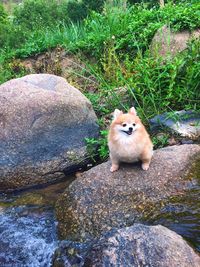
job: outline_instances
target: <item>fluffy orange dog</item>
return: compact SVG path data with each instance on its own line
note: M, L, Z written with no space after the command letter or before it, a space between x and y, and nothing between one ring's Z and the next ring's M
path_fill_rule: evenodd
M113 172L118 170L120 162L126 162L131 163L140 160L142 161L142 170L148 170L151 160L153 153L153 145L147 132L144 126L141 121L137 115L134 106L129 111L129 112L125 114L121 111L117 109L114 112L114 118L111 124L108 137L108 144L110 152L110 156L112 164L110 171Z

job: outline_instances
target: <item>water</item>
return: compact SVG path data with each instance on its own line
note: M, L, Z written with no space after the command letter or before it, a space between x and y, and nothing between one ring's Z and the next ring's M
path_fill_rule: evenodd
M161 209L159 209L152 214L149 215L147 219L149 223L155 225L160 224L174 231L179 234L185 239L200 253L200 186L196 185L193 189L189 191L184 195L177 197L170 198Z
M0 211L1 212L0 217L0 266L50 266L51 257L57 245L57 240L55 224L55 219L53 214L53 210L45 208L41 210L36 207L20 206L16 208L2 208Z
M170 198L162 204L160 209L155 210L149 214L148 218L146 218L149 223L155 225L160 224L174 231L180 235L189 242L189 243L196 251L200 252L200 159L197 159L188 173L186 179L192 180L192 184L191 189L181 195Z
M19 194L7 195L1 195L0 198L0 266L3 267L45 267L51 266L51 258L58 244L58 240L56 232L56 222L54 212L54 205L57 198L64 190L68 186L70 181L59 183L60 184L51 185L46 188L23 192Z
M51 258L59 242L56 231L56 221L54 213L54 204L58 197L73 179L41 189L34 189L16 194L8 195L0 195L0 267L46 267L51 266ZM185 238L196 250L200 252L200 185L196 184L192 189L185 194L177 197L170 198L165 202L152 209L145 218L145 221L152 225L161 224L176 232Z

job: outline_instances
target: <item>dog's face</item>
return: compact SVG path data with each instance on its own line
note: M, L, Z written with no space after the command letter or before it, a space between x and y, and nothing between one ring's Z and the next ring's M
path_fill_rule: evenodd
M141 127L141 123L139 118L138 117L134 108L132 107L127 114L123 114L123 112L117 109L114 112L114 117L111 127L115 132L122 134L125 136L130 136Z

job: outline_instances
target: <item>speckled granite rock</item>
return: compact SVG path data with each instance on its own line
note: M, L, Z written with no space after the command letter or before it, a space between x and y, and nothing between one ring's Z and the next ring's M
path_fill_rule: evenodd
M198 140L200 137L200 113L198 113L191 111L187 111L183 110L181 111L177 111L172 114L168 113L163 113L165 114L158 115L151 119L150 120L150 124L152 128L155 128L160 129L160 127L165 127L174 132L181 135L181 136L190 138L194 140Z
M173 32L170 28L165 25L163 27L158 30L153 38L151 43L150 48L151 51L154 56L161 56L165 59L171 58L175 56L179 53L186 49L188 44L188 41L194 38L199 39L200 37L200 29L197 29L191 32L187 31L177 32Z
M98 236L114 227L122 227L129 226L139 221L156 207L162 200L166 199L170 196L176 195L188 188L193 182L189 179L184 179L191 165L196 161L195 158L200 157L200 146L196 145L183 145L164 148L156 151L155 150L152 162L148 171L143 171L140 164L133 164L121 166L120 170L114 173L110 173L110 161L99 165L84 173L68 187L58 200L56 206L56 211L58 222L58 229L61 238L81 241L89 239L94 236Z
M73 170L84 164L87 157L85 142L85 137L98 137L98 127L96 123L97 118L88 99L75 88L67 83L65 79L54 75L44 74L34 74L17 79L11 80L0 86L0 123L1 127L0 136L0 190L15 189L51 182L63 178L68 171Z
M120 266L121 267L142 267L146 266L153 267L200 267L200 258L187 243L183 238L174 232L160 225L156 226L147 226L140 224L136 224L133 226L111 231L106 233L97 240L87 244L83 244L66 241L61 242L59 249L56 251L53 262L53 267L81 266L94 267Z

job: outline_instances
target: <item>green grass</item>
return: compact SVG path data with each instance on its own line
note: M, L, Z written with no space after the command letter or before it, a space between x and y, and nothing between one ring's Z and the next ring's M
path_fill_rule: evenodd
M200 4L188 4L168 5L163 9L155 8L148 9L139 4L126 9L116 8L105 10L103 14L93 12L83 23L74 24L67 19L63 20L64 14L60 14L59 7L57 13L57 19L53 18L49 15L45 15L43 18L41 13L39 23L37 11L32 16L33 23L28 16L31 11L18 8L15 16L7 22L6 29L14 27L15 31L6 31L4 36L2 32L1 40L6 45L1 45L1 53L6 53L7 58L15 56L27 56L31 54L39 53L57 45L62 45L71 51L81 50L84 53L92 55L98 59L101 57L105 43L109 43L113 35L115 38L115 42L116 50L125 54L129 54L134 55L135 50L141 49L145 51L148 45L157 29L166 23L176 30L182 30L187 29L192 30L200 26ZM28 12L27 17L23 18L23 12ZM38 0L33 2L45 1L47 0ZM49 11L44 9L44 13ZM40 5L36 8L40 9ZM31 0L25 2L31 2Z
M101 13L91 12L86 20L74 23L67 18L63 19L64 14L58 6L56 15L53 19L48 13L43 16L40 12L40 23L36 24L37 12L29 19L29 9L18 8L13 17L6 16L4 12L0 13L0 35L1 39L0 60L0 83L15 77L26 75L26 69L20 63L19 59L35 55L59 46L64 48L72 53L79 53L86 63L90 73L95 76L98 86L96 94L85 90L86 96L90 99L101 122L102 136L99 141L93 140L86 140L90 145L100 143L99 153L103 159L107 156L106 135L105 128L107 124L104 119L116 108L125 110L134 105L137 109L139 115L147 126L149 118L166 111L186 109L200 110L200 41L193 41L188 45L188 49L177 56L169 59L163 63L163 59L158 56L153 56L150 52L149 46L156 31L163 25L169 25L173 31L187 30L191 31L200 27L200 6L198 2L185 1L176 5L168 4L162 10L157 6L150 8L146 5L138 4L123 9L116 5L106 9ZM41 1L47 0L38 0L34 2L41 6ZM28 16L22 16L26 10ZM166 144L165 139L161 145ZM25 0L30 3L33 0Z

